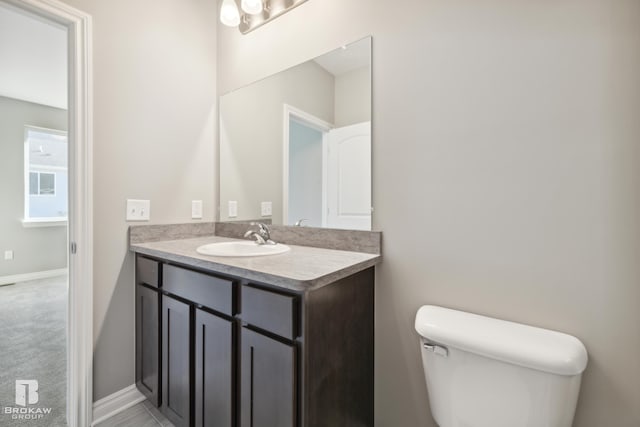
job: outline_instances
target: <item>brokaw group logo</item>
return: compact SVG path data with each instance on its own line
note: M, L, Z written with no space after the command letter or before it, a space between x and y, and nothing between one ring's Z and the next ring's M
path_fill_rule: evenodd
M38 403L39 398L38 393L38 380L16 380L15 401L16 405L25 406Z
M39 386L37 380L15 380L15 401L16 407L3 407L3 415L11 415L11 418L15 420L34 420L41 419L50 414L53 408L32 407L28 406L37 404L39 400Z

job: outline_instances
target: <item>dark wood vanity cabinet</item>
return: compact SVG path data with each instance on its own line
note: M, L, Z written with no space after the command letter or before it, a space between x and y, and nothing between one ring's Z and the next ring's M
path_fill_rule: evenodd
M191 306L164 294L162 300L162 397L161 410L176 427L187 427L191 425L191 404L192 396L191 389L192 349Z
M136 383L138 388L153 405L160 406L160 363L161 347L160 326L161 295L158 290L159 276L159 263L139 256L136 261L136 284L135 289L136 309Z
M142 256L136 256L136 383L138 388L176 427L205 426L234 427L234 395L235 371L234 330L236 322L231 316L233 312L233 281L171 265ZM196 302L207 302L206 306Z
M241 331L240 406L241 412L240 427L297 427L298 368L296 354L299 319L299 296L292 294L280 292L250 284L246 284L241 287L241 314L244 325Z
M241 427L293 427L298 425L296 421L297 391L297 372L295 347L291 344L282 342L247 328L243 326L241 340L241 398L240 402L241 414Z
M230 427L235 425L234 408L235 378L234 347L235 323L200 309L195 309L195 316L195 426L200 427L213 426Z
M232 280L168 264L163 264L163 312L162 331L163 343L162 382L163 397L160 409L176 427L200 426L233 427L233 383L235 379L233 338L234 318L234 298L236 283Z
M374 273L371 267L327 285L309 291L296 291L175 265L161 260L156 261L138 255L136 265L136 376L138 388L177 426L224 427L373 427L373 335ZM156 266L156 283L147 277L149 265Z

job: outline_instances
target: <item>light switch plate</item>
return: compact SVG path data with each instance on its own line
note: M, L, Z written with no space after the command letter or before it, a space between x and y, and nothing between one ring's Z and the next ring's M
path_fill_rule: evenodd
M272 214L272 203L271 201L267 201L265 202L261 202L261 216L265 217L266 216L271 216Z
M231 218L237 217L238 213L238 205L237 201L229 201L228 204L228 217Z
M150 221L150 200L127 199L127 204L126 221Z
M14 254L13 250L6 250L4 253L4 259L7 260L13 260L14 258Z
M192 219L202 219L203 215L203 204L202 200L193 200L192 203Z

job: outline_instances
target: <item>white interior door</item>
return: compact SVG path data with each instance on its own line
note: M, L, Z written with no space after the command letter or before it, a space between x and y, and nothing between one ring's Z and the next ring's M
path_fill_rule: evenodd
M357 124L334 129L329 132L328 154L327 199L327 226L331 228L371 230L371 125L369 121Z

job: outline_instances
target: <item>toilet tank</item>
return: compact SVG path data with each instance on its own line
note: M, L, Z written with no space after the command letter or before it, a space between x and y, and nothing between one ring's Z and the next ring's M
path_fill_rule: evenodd
M436 306L423 306L418 311L415 322L415 329L420 334L422 357L432 415L440 427L571 427L580 388L581 376L587 364L587 353L583 344L576 338L567 334Z

